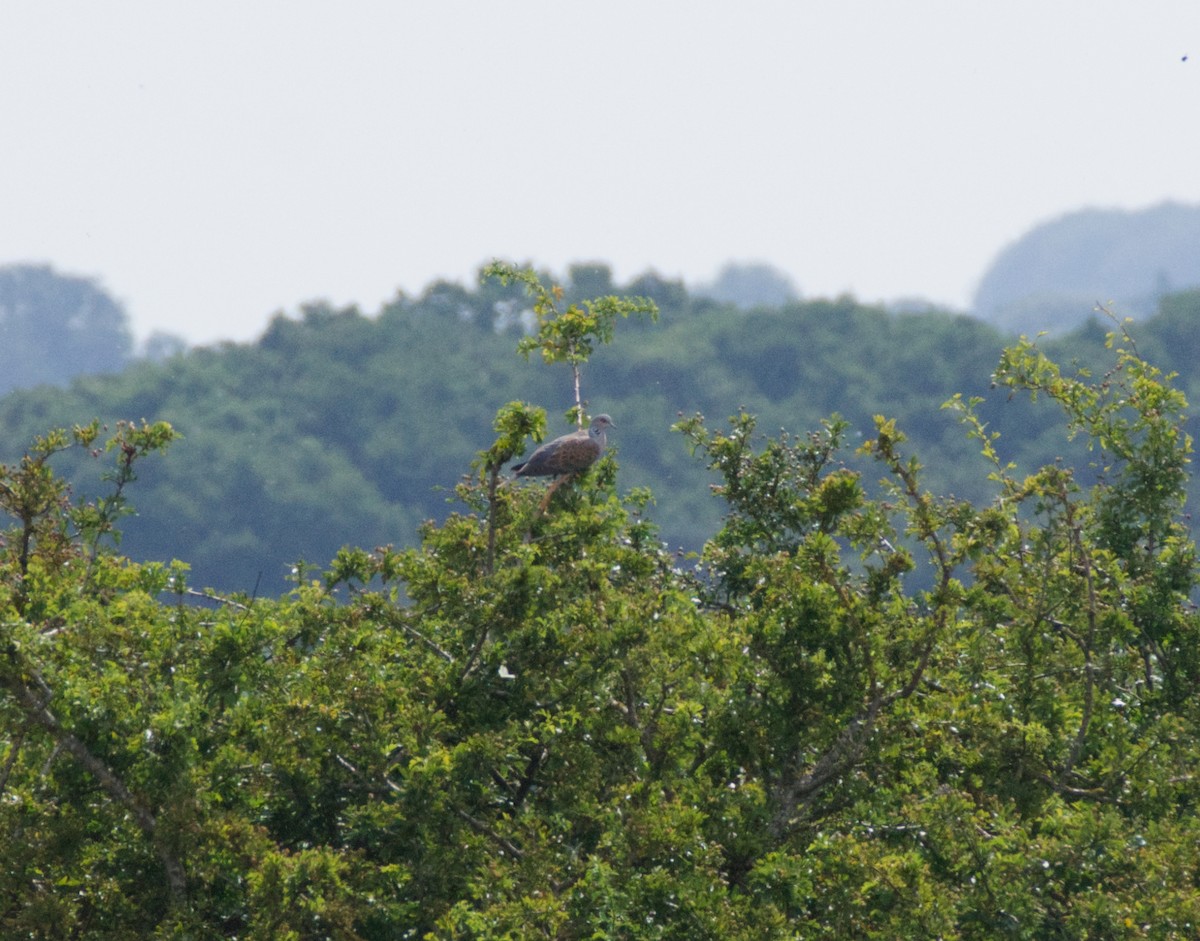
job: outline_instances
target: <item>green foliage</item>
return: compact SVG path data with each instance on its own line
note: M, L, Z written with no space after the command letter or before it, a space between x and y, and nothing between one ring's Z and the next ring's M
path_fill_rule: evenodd
M523 453L526 439L530 437L539 442L545 435L545 412L521 402L511 402L498 412L493 428L499 436L491 448L479 454L477 464L488 469L498 469Z
M473 938L1194 938L1200 913L1195 855L1200 755L1195 552L1182 518L1189 454L1184 397L1117 326L1102 378L1063 367L1026 340L1003 353L993 379L1006 392L1054 404L1085 459L1026 468L1005 453L1006 434L981 395L950 399L988 497L940 497L896 418L878 414L854 451L852 419L831 416L806 435L764 437L748 409L717 431L696 414L676 427L715 480L725 522L695 560L667 551L647 513L654 498L644 487L621 491L611 455L547 503L542 488L505 482L498 470L544 429L544 411L513 400L494 417L495 439L455 487L456 510L422 525L415 546L339 549L321 577L299 565L287 596L274 599L192 590L186 564L136 563L116 553L127 485L152 473L149 455L185 444L167 424L118 424L104 445L99 424L43 435L18 462L0 469L0 504L11 519L0 560L0 933L10 937ZM103 498L77 499L56 469L76 451L110 459ZM312 321L358 345L371 331L355 314L313 311ZM306 326L278 324L272 343L286 348Z
M581 427L585 424L580 382L580 368L591 356L597 343L606 344L613 340L617 318L626 318L633 314L644 314L656 321L659 310L653 300L643 297L624 298L611 295L570 304L564 309L558 309L566 295L560 286L546 287L533 269L518 269L506 263L496 262L483 271L484 277L495 277L503 284L515 282L523 285L533 300L533 313L536 319L536 332L520 339L516 348L527 359L531 352L538 351L547 364L565 362L571 366L574 379L575 406L567 415Z
M97 417L110 423L131 415L167 420L182 433L169 461L150 464L139 479L139 514L124 519L122 549L135 559L187 558L195 584L268 596L285 592L297 560L319 565L345 545L415 545L422 520L445 518L449 483L489 444L496 406L509 400L541 403L560 413L574 403L564 381L571 364L511 356L515 342L534 339L533 301L522 281L487 277L474 287L436 283L418 297L396 297L375 314L313 303L290 317L278 316L258 343L198 349L157 363L140 362L119 375L78 380L70 389L37 388L0 398L0 461L16 460L22 445L47 429ZM988 389L1003 338L979 322L939 313L897 315L841 297L745 311L689 294L682 284L648 274L618 286L604 269L575 270L561 300L548 298L561 315L574 306L582 320L613 291L654 302L661 317L616 315L610 344L597 340L581 373L580 405L614 416L624 485L654 490L652 516L671 546L697 552L721 525L720 504L707 498L713 474L689 456L669 427L682 415L752 413L763 430L816 428L832 412L844 416L848 442L871 436L876 413L895 419L920 455L928 489L977 502L992 498L995 486L971 469L972 447L939 404L956 392L982 399L979 416L1002 435L1003 458L1029 470L1059 457L1089 473L1082 442L1063 444L1053 411L1005 400L1005 389ZM1197 300L1184 295L1138 331L1146 358L1180 374L1179 388L1194 399L1198 374L1186 343ZM1045 348L1056 361L1106 370L1102 328L1096 326ZM88 459L67 454L59 469L81 493L94 490ZM862 473L866 462L849 454L846 465Z

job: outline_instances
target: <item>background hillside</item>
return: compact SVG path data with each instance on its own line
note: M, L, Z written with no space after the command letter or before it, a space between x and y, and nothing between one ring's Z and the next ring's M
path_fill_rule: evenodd
M0 393L45 383L64 384L76 375L119 371L130 362L133 344L126 315L121 305L90 279L60 274L45 265L13 265L0 268Z
M166 459L145 470L135 493L138 516L128 521L122 550L139 559L179 558L193 565L193 582L228 590L278 592L296 560L323 567L342 545L412 544L421 520L446 516L453 486L492 437L491 423L498 407L516 398L548 408L550 434L562 433L572 393L565 370L523 363L515 350L527 301L516 289L489 282L472 289L440 282L414 298L400 296L374 314L313 304L294 318L278 316L257 343L194 349L157 362L138 361L117 375L82 377L65 389L44 386L0 398L1 460L13 461L36 433L57 425L126 418L170 421L184 436ZM598 351L584 373L584 394L592 409L614 415L621 490L648 486L656 497L650 513L670 547L696 550L720 525L707 474L670 427L681 416L701 412L715 425L742 409L757 415L763 434L804 434L833 412L846 416L856 433L869 431L874 413L897 418L935 491L980 498L975 449L941 405L953 393L988 397L982 414L1002 436L1004 456L1032 463L1056 457L1038 439L1055 416L1004 400L987 387L1006 336L979 321L940 312L895 314L848 299L799 301L749 309L690 294L683 284L649 275L617 285L603 266L581 265L571 271L567 296L615 292L650 296L662 309L658 324L624 322L613 345ZM1200 293L1168 297L1159 316L1138 327L1139 348L1154 361L1182 373L1185 391L1196 383L1195 352ZM1093 323L1056 342L1055 352L1062 362L1104 363L1103 328ZM97 471L84 464L68 471L81 479Z
M1007 331L1034 334L1042 330L1061 333L1080 325L1096 303L1112 303L1129 316L1146 317L1155 311L1160 299L1170 293L1200 287L1200 207L1169 202L1141 210L1085 209L1039 224L1000 253L980 281L972 306L976 315Z

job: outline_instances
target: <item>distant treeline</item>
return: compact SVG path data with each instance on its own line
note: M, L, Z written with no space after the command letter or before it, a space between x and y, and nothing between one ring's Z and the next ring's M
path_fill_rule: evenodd
M437 282L418 297L400 296L374 314L317 304L275 319L259 341L181 351L158 362L138 361L118 374L77 379L66 389L41 387L0 398L0 462L17 460L34 436L53 426L122 419L168 421L184 436L163 460L146 469L132 496L139 514L126 523L122 551L137 559L183 559L193 567L193 583L234 591L278 593L297 561L321 567L344 545L413 544L421 521L446 517L455 484L493 439L492 420L500 406L517 399L547 408L550 435L563 432L573 393L562 371L524 362L515 351L529 303L518 287L488 281L472 289ZM989 383L1002 348L1013 339L976 320L939 311L897 314L848 299L798 301L750 309L688 292L682 283L648 275L616 285L605 266L574 267L564 285L567 300L613 293L649 296L661 308L659 322L624 322L611 346L596 352L582 378L589 410L613 415L620 490L649 487L655 498L648 510L671 548L696 551L719 527L719 504L710 495L711 477L670 425L698 412L714 427L741 410L754 414L763 433L803 435L837 412L859 433L869 432L876 413L895 419L926 467L925 482L934 491L981 499L978 449L941 404L954 393L984 398L979 412L999 438L1000 455L1029 467L1058 457L1061 437L1046 434L1058 417L1040 405L1007 401ZM1177 384L1191 396L1200 377L1195 353L1200 341L1200 291L1168 296L1156 317L1132 328L1141 355L1180 376ZM1061 364L1103 372L1112 358L1103 346L1106 326L1095 321L1046 345ZM85 462L65 470L82 484L99 471Z

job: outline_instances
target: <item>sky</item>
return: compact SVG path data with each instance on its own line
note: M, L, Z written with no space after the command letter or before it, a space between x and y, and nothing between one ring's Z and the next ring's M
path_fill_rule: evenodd
M165 331L195 343L255 339L275 314L318 299L373 312L401 291L415 296L437 278L468 282L492 258L533 263L562 275L573 261L605 261L621 282L649 270L693 284L711 280L726 261L769 263L787 274L806 297L852 294L864 301L925 300L963 310L996 253L1039 223L1085 207L1140 209L1169 200L1200 205L1200 5L1193 0L1086 0L765 2L688 0L345 2L63 0L52 3L0 2L0 264L47 263L63 274L90 276L125 306L137 337Z

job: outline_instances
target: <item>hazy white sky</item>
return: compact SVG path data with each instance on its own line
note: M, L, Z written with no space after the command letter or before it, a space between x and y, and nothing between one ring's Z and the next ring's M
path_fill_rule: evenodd
M92 275L127 307L138 335L161 329L197 341L255 338L273 313L319 297L373 311L400 288L414 294L438 276L465 280L492 257L534 261L561 273L572 260L606 260L623 280L649 268L693 283L710 279L725 260L766 261L789 273L806 296L851 292L866 301L918 296L964 309L993 255L1037 223L1084 206L1139 208L1169 199L1200 204L1200 4L1194 0L911 2L562 2L87 2L0 3L0 264L47 261L64 273Z

